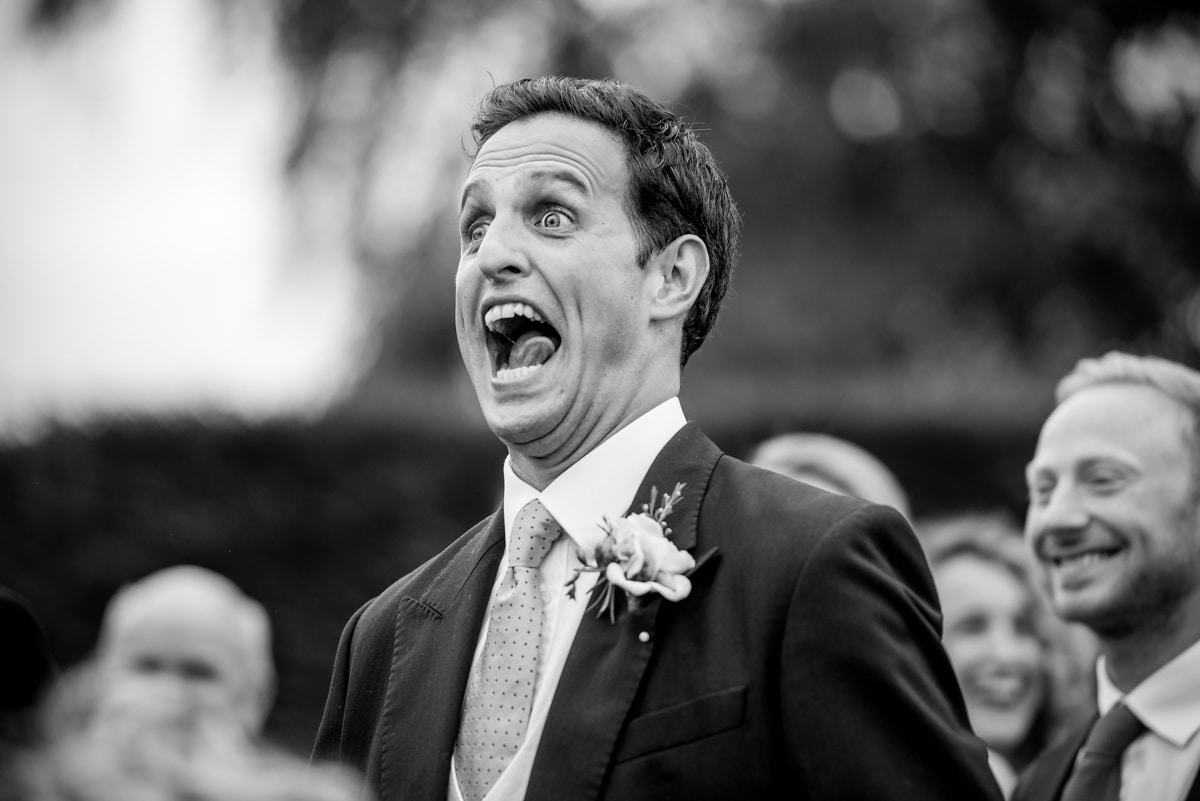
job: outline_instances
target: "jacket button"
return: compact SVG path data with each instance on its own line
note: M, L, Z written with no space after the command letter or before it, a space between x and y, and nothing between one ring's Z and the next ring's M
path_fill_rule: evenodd
M638 635L638 640L642 643L648 643L650 640L650 633L646 631L641 631Z

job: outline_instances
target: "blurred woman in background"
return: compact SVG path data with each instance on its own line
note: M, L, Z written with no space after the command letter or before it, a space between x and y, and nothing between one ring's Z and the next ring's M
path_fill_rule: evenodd
M1033 579L1020 530L1002 514L965 514L918 524L917 529L926 548L943 610L943 641L962 688L972 727L988 747L993 771L1006 797L1012 792L1018 773L1073 721L1091 713L1094 647L1085 631L1062 624L1049 611Z

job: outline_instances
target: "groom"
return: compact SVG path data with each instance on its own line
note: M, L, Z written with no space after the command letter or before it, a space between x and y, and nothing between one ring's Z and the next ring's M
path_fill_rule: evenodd
M483 100L472 126L478 148L462 191L455 317L460 349L488 425L507 446L502 508L356 612L343 632L314 756L359 766L382 801L509 799L706 799L792 797L815 799L998 799L982 743L971 734L955 677L941 647L938 601L918 543L897 511L826 492L727 457L684 417L678 398L682 367L708 334L729 281L741 223L724 175L691 130L662 105L616 82L545 78L499 86ZM578 572L580 552L598 569ZM609 598L603 612L588 605Z

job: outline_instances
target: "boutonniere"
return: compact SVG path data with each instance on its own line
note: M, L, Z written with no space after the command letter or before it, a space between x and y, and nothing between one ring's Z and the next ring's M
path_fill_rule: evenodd
M581 565L567 582L569 598L575 598L575 584L583 573L600 573L590 593L594 597L587 610L597 609L597 618L607 611L612 622L616 617L614 593L618 588L624 591L629 604L634 607L642 596L654 592L671 601L678 601L687 597L692 589L690 579L684 574L696 565L692 555L679 549L670 541L671 531L665 520L682 496L683 483L678 483L670 495L659 495L656 487L651 490L650 502L643 505L643 512L629 515L613 520L605 516L599 524L606 536L595 549L590 560L578 553Z

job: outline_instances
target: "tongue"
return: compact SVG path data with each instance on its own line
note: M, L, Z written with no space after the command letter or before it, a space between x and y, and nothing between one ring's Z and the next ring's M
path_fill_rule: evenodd
M509 355L508 364L509 368L516 368L542 364L552 356L556 349L554 342L550 337L534 332L526 332L513 345Z

